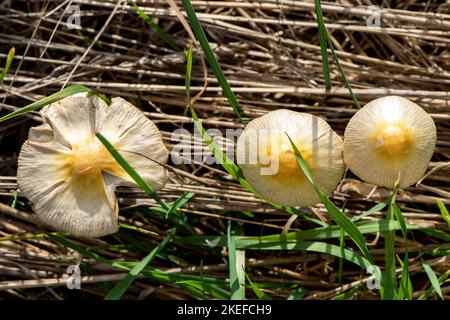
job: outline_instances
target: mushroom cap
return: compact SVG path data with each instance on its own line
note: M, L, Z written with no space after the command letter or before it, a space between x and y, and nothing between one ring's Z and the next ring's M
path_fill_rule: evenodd
M353 173L366 182L376 185L392 188L399 178L399 188L406 188L420 180L426 172L436 144L436 127L431 117L421 107L405 98L396 96L389 96L373 100L356 112L347 125L344 136L344 161Z
M308 206L318 204L321 200L299 166L287 135L291 138L297 147L311 172L316 186L323 192L328 195L334 190L341 179L345 169L342 156L342 140L322 118L306 113L301 113L283 109L279 109L249 122L238 140L236 149L237 161L246 179L261 196L273 202L286 206Z
M95 135L97 131L104 135L130 164L154 190L162 189L167 179L167 170L161 165L167 162L168 152L162 141L161 135L156 126L138 109L122 98L113 98L110 106L97 97L84 94L76 94L46 106L40 111L44 121L42 125L30 129L28 140L22 146L18 161L18 184L22 195L32 201L36 212L41 221L56 229L81 237L99 237L116 232L118 228L118 203L114 191L117 186L138 186L114 159Z

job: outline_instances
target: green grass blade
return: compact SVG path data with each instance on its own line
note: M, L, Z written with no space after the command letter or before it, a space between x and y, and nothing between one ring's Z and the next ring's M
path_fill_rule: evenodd
M407 228L403 216L399 207L393 202L393 208L395 216L401 227L402 234L404 239L405 247L404 259L402 265L402 273L398 293L398 297L403 300L405 299L412 300L412 286L409 274L409 260L408 249Z
M418 300L424 300L428 298L432 293L436 291L432 284L428 289L423 292L418 298ZM450 275L450 270L447 271L439 277L438 282L439 287L440 289L440 285L445 282ZM434 272L433 273L434 275Z
M227 238L228 245L229 265L230 286L231 292L231 300L245 300L245 250L236 250L235 239L235 232L234 228L235 223L228 221Z
M340 285L342 284L343 272L343 262L344 262L342 258L339 259L338 274L338 281ZM339 245L342 251L344 249L345 245L345 233L343 229L340 229Z
M309 290L304 287L301 287L297 289L297 291L290 295L286 300L299 300L303 299L303 298L308 291Z
M182 51L182 50L170 36L170 35L163 31L140 7L133 1L131 2L135 10L143 21L156 33L158 34L161 39L173 49L176 51Z
M159 197L156 193L141 177L134 169L122 156L112 145L101 133L95 133L98 138L109 152L115 159L118 163L127 173L138 185L145 192L159 203L164 210L169 211L170 209L169 205Z
M252 281L248 275L249 274L245 273L245 276L252 290L258 298L258 299L263 300L272 300L270 296L269 296L264 292L254 283Z
M346 76L338 57L333 44L329 36L325 25L323 19L323 13L322 15L320 0L315 0L315 5L317 17L318 28L320 40L320 44L322 57L322 61L325 84L327 90L331 87L331 83L329 83L329 88L327 86L327 76L329 82L329 63L328 56L327 47L330 48L332 54L335 62L337 66L345 86L349 91L349 93L354 103L357 108L361 108L360 103L356 96L353 92L352 88Z
M395 230L389 230L385 232L385 274L383 286L383 299L390 300L397 299L398 297L396 288L397 288L396 266L395 261L395 250L394 246L395 234ZM389 201L389 205L386 219L389 221L395 219L395 200L398 188L394 188L394 191Z
M191 74L192 72L193 55L192 52L192 45L190 45L187 55L186 75L185 76L185 89L187 101L188 104L191 108L190 93Z
M199 293L201 294L202 299L207 300L207 298L203 293L203 292L207 292L212 296L217 299L222 300L226 300L230 299L230 292L227 291L217 286L202 282L203 281L191 280L183 280L185 281L180 281L176 282L176 284L184 287L189 286L187 287L194 288Z
M321 8L320 0L315 0L315 12L316 12L318 28L320 45L322 58L322 64L323 72L325 87L327 91L331 89L331 83L330 72L327 42L328 35L324 23L323 16Z
M358 216L355 217L351 220L355 222L375 213L378 212L382 211L387 205L387 203L385 202L383 202L376 205L370 209L364 212Z
M364 284L360 284L349 290L335 296L330 299L332 300L347 300L350 298L363 287Z
M84 257L91 259L99 263L107 265L121 270L130 271L138 263L134 262L115 262L103 257L80 246L65 238L56 235L52 233L46 233L47 236L55 242L80 253ZM229 285L229 281L205 276L200 276L185 274L169 274L165 272L154 268L150 269L147 268L140 273L150 279L158 281L172 283L185 280L195 280L214 285L226 286Z
M15 54L15 49L13 46L9 51L5 64L5 66L0 74L0 86L2 86L4 81L4 79L7 74L9 70L13 59Z
M440 299L444 300L444 299L440 285L440 282L434 271L432 269L426 262L426 261L421 258L421 263L430 281L432 289L435 291L440 298Z
M141 273L154 258L166 245L170 241L177 231L176 226L163 240L160 244L153 249L144 259L133 267L128 274L111 289L105 298L105 300L119 300L133 282L137 276Z
M56 242L64 246L72 249L78 252L84 256L91 259L95 260L96 262L108 265L112 265L114 263L113 262L95 253L91 252L76 244L64 238L51 233L47 233L47 236L55 242Z
M332 203L324 193L315 186L313 177L298 149L294 143L288 135L287 135L297 159L298 164L313 187L323 203L332 219L346 232L355 243L363 254L368 260L372 261L372 259L366 244L364 238L359 230L353 222L340 210Z
M151 231L141 228L135 226L129 225L122 223L120 223L119 226L120 228L127 229L131 230L136 231L143 234L155 237L156 237L159 235L155 232Z
M245 178L240 168L216 145L203 127L195 111L190 102L190 84L192 65L192 48L191 46L187 54L188 57L186 70L185 83L187 103L191 112L191 115L195 125L202 138L203 142L208 146L212 154L227 172L246 189L265 202L274 207L283 210L288 213L298 215L309 221L320 225L324 226L328 225L318 219L312 218L300 211L294 208L286 207L271 202L265 199L257 193L255 189L251 186Z
M225 96L226 96L236 115L242 124L246 124L242 117L242 111L241 107L228 82L210 46L205 33L197 17L193 7L190 0L182 0L183 6L190 21L194 32L196 35L205 54L206 59L213 71L222 89Z
M450 215L447 209L444 204L441 200L436 200L436 202L438 206L443 219L447 222L449 228L450 230Z
M96 94L95 91L83 86L79 85L73 85L68 87L49 96L28 105L22 108L8 114L0 118L0 123L5 121L25 114L29 112L37 110L45 106L72 95L75 94L85 92Z
M327 40L333 56L345 86L349 91L349 93L356 107L359 109L361 108L361 105L359 101L353 91L349 81L348 81L342 66L337 55L333 44L331 40L328 36Z
M283 244L293 243L301 241L310 241L330 239L336 239L340 238L342 230L340 226L335 225L295 232L291 232L284 234L277 234L261 236L235 236L236 248L245 248L248 246L260 245L262 250L266 244L278 243ZM379 220L371 221L357 223L356 225L362 234L377 233L392 230L399 230L401 227L397 221ZM187 245L195 245L217 247L222 247L227 245L227 236L194 236L192 237L184 237L176 240L177 243L181 243ZM407 225L408 230L423 230L418 225Z
M167 218L174 212L180 208L192 198L195 194L194 192L186 192L178 198L171 206L169 210L168 210L166 214L166 218Z

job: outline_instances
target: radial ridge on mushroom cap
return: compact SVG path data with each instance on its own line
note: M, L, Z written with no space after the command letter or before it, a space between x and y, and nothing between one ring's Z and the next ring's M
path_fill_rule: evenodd
M392 188L398 179L400 188L408 187L420 180L426 172L436 144L436 127L431 117L419 106L408 99L396 96L389 96L372 100L355 114L348 123L344 136L344 161L353 173L366 182L376 185Z
M299 167L288 137L295 143L313 176L316 186L326 194L330 194L336 187L342 177L345 168L342 156L342 140L323 119L310 114L282 109L270 112L263 116L249 122L238 140L236 149L237 161L245 177L260 195L273 202L288 206L308 206L317 204L320 200L316 192Z
M153 189L158 190L164 186L167 179L167 171L163 165L167 162L168 152L162 140L159 130L140 110L122 98L113 98L110 106L96 96L85 94L76 94L46 106L40 111L44 121L42 125L30 129L28 140L23 144L18 161L18 184L22 195L32 201L38 217L45 223L60 231L64 231L80 237L99 237L116 232L118 228L118 203L114 192L117 186L137 186L110 154L95 135L97 131L104 135Z

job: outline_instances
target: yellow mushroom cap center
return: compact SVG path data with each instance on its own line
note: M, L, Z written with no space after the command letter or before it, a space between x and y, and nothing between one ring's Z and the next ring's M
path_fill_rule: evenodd
M379 155L391 158L401 158L409 155L415 144L415 138L410 129L405 126L402 122L383 122L376 126L371 138L372 138L373 147Z
M71 145L71 151L62 156L63 170L66 170L67 179L71 179L82 187L90 187L88 186L103 184L99 181L95 181L102 179L102 172L108 172L112 174L121 175L124 171L99 140L95 138L91 140L80 143Z
M267 147L267 158L270 159L270 164L263 166L266 167L271 166L277 169L272 175L272 177L280 181L304 180L306 178L298 164L296 156L289 141L282 139L276 139L270 142ZM307 148L305 148L301 142L294 142L301 154L309 169L312 167L312 152Z

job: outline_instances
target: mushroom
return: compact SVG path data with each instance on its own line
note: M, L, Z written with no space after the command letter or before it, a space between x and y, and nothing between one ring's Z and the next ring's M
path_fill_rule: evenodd
M400 188L406 188L417 182L425 173L435 148L436 140L436 127L431 117L421 107L405 98L394 96L388 96L371 101L356 113L349 122L344 135L344 161L353 173L366 182L376 185L392 188L397 181Z
M315 184L320 190L328 195L334 190L341 179L345 168L342 156L342 140L323 119L309 114L279 109L249 122L238 140L236 150L238 163L246 179L261 196L273 202L288 206L308 206L317 204L321 200L298 164L296 157L289 140L288 135L298 148L314 179Z
M85 94L76 94L46 106L41 111L44 123L40 126L31 128L28 139L23 145L19 155L17 179L21 194L33 202L35 211L42 222L56 229L81 237L99 237L116 232L118 228L118 202L114 192L117 186L136 186L136 184L115 160L95 135L98 131L109 140L114 147L122 153L124 157L154 190L162 189L167 179L167 170L163 167L168 158L168 152L162 141L161 135L156 126L140 110L120 97L113 98L110 107L99 97Z

